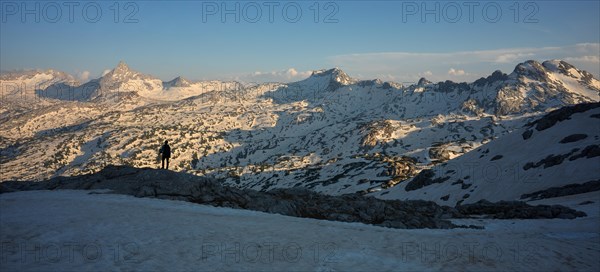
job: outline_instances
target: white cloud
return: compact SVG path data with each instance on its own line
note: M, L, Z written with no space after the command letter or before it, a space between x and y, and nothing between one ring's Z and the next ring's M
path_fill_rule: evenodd
M81 72L77 73L77 76L81 82L85 82L88 81L90 74L90 72L86 70L86 71Z
M570 62L588 62L598 64L600 63L600 57L598 56L582 56L578 57L570 57L564 58L565 61Z
M298 76L298 71L296 69L292 68L290 68L289 70L288 68L287 74L288 76L295 77L297 74Z
M457 76L463 76L467 74L464 70L451 68L447 73L448 75Z
M471 81L483 76L487 76L496 70L501 70L506 73L510 73L518 63L531 59L541 61L553 59L562 59L581 69L586 70L597 77L600 75L599 59L600 43L581 43L571 45L552 47L536 47L508 48L489 50L461 51L437 53L421 52L381 52L338 55L329 57L330 65L341 67L350 74L362 74L364 79L375 78L390 74L397 75L399 81L416 81L426 74L415 71L427 71L432 74L427 78L434 81L442 81L452 77L460 76L460 80ZM468 73L464 71L477 71Z
M301 80L306 78L311 75L312 71L299 71L295 68L289 68L289 69L274 71L256 71L252 73L233 76L232 79L244 82L291 82Z
M102 76L106 75L108 73L112 70L111 69L107 69L102 72Z
M499 63L514 63L524 59L530 58L535 56L535 54L531 53L505 53L507 54L502 54L497 56L494 62Z

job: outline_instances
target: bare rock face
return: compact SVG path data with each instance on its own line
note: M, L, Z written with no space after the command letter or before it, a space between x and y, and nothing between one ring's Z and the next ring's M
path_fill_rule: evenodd
M155 198L179 200L216 206L246 209L292 216L349 222L359 222L397 228L450 228L458 226L440 218L460 217L452 207L439 206L433 202L421 201L386 201L360 195L329 196L298 188L278 189L267 192L260 192L252 190L245 190L224 186L216 181L188 174L147 168L141 169L124 166L109 166L95 174L73 177L59 177L41 182L5 182L0 184L0 193L4 193L23 190L89 189L108 189L113 193Z
M459 142L452 142L442 143L439 142L432 144L428 151L429 157L433 164L443 163L450 160L458 154L464 152L457 152L457 147L461 147Z
M375 154L373 155L365 156L366 159L383 162L387 165L386 170L379 174L379 176L386 176L392 178L381 186L384 188L392 187L405 180L409 179L417 174L416 165L417 161L415 158L404 156L390 156L379 154Z
M409 182L405 188L406 191L410 191L419 189L426 186L436 183L441 183L446 181L450 178L448 177L437 177L436 179L434 171L430 169L425 169L420 172Z
M526 125L526 126L530 128L534 126L537 131L541 131L549 128L555 125L557 123L569 119L572 114L588 111L588 110L600 107L600 103L596 102L597 103L587 103L564 107L553 111L547 114L543 117L537 120Z
M320 77L329 78L329 82L325 88L325 91L333 91L343 86L353 84L358 82L358 81L350 77L345 72L337 68L333 68L328 70L321 70L313 71L310 77L312 78L316 78Z
M586 134L572 134L562 139L559 143L561 143L561 144L574 142L582 140L588 137Z
M564 206L556 205L544 205L532 206L520 201L502 201L494 203L485 200L481 200L476 203L456 206L457 208L463 215L483 215L487 218L504 219L512 218L527 219L557 218L568 219L572 219L579 217L586 216L586 214L582 212L573 210Z
M377 145L380 139L390 138L395 129L391 122L387 120L382 121L376 121L369 124L363 125L360 129L367 134L363 137L361 145L364 147L373 147Z
M163 88L168 89L175 87L190 87L191 85L190 81L182 77L176 77L176 78L172 80L167 82L163 82Z
M537 200L542 199L557 197L585 193L600 190L600 180L594 180L579 184L569 184L564 186L558 187L552 187L547 189L521 195L521 199Z
M520 76L528 77L529 78L543 82L547 82L548 80L545 67L537 61L533 60L529 60L525 62L518 64L515 68L513 72L514 73Z
M330 196L299 188L277 189L266 192L240 189L224 186L216 181L188 174L148 168L139 169L126 166L109 166L98 173L72 177L59 177L40 182L23 182L13 181L0 183L0 193L6 193L25 190L46 190L69 189L87 190L96 189L108 189L112 193L131 195L138 197L149 197L187 201L201 204L259 211L301 217L349 222L357 222L395 228L448 228L461 227L451 223L447 218L465 218L471 215L486 215L492 218L566 218L571 219L586 214L561 206L531 206L521 202L504 202L492 203L484 201L454 208L446 206L441 206L432 201L414 200L405 201L397 200L383 200L356 194L337 196Z
M473 82L474 85L478 86L482 86L491 85L497 82L500 82L505 81L508 79L508 75L498 70L496 70L489 76L485 78L481 78Z
M600 90L597 86L597 84L598 80L593 77L589 72L577 69L576 67L564 61L560 60L550 60L542 62L542 66L550 71L554 71L572 78L577 80L581 84L589 88L600 92Z
M432 82L423 77L421 78L420 78L417 84L419 86L424 86L428 84L431 84Z

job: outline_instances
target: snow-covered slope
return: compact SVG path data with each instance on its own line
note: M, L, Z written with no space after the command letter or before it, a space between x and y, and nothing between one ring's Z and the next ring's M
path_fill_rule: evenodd
M491 201L508 200L521 200L522 196L553 187L559 187L571 184L582 184L586 182L600 180L599 168L600 170L600 103L582 104L557 110L526 126L445 163L421 172L418 176L405 181L390 189L373 193L374 196L386 199L427 199L441 204L453 206L459 203L468 204L484 199Z
M154 100L165 101L175 101L202 94L208 91L233 89L241 85L236 82L209 81L193 82L183 78L179 77L167 82L162 81L149 75L145 75L133 70L125 62L120 62L116 67L101 77L91 81L77 88L74 92L85 94L84 100L90 100L98 102L106 102L119 103L125 100L131 100L139 106L147 104ZM140 103L144 101L147 103Z
M600 218L598 205L579 205L584 200L597 201L600 196L598 192L574 199L565 197L555 201L584 211L590 216L572 220L557 219L541 220L461 220L467 223L486 226L484 230L468 229L434 230L429 229L403 230L378 227L355 223L346 223L299 218L242 210L212 207L177 201L152 199L77 191L34 191L0 194L0 235L2 258L1 267L3 271L112 271L116 270L139 271L159 270L178 271L190 270L247 271L443 271L551 271L558 270L595 271L599 265L600 253L598 226Z
M36 91L41 95L43 91L51 85L61 83L73 86L75 85L79 85L79 82L72 76L63 72L51 69L46 70L35 70L19 72L12 72L0 75L0 81L2 84L2 98L7 99L14 97L34 96Z
M318 70L305 80L286 84L278 83L251 85L220 81L192 82L181 78L167 82L133 71L123 62L110 72L76 88L94 90L87 100L75 101L40 99L55 106L40 106L32 110L16 111L3 103L0 114L0 161L3 180L43 179L58 175L72 175L99 171L107 164L124 164L140 167L157 167L157 149L164 140L170 140L173 152L171 169L222 179L227 184L243 188L266 190L282 187L303 187L330 194L339 194L370 191L391 187L435 165L457 157L505 135L553 109L582 102L598 101L598 81L586 73L559 61L536 62L530 61L518 65L509 75L498 71L473 83L431 82L422 79L419 84L408 86L377 80L360 81L352 78L339 69Z
M73 76L57 70L47 69L49 70L36 70L6 73L0 75L0 105L0 116L14 115L26 112L33 109L45 107L54 104L52 100L47 98L63 96L68 98L71 93L62 90L72 89L80 84ZM61 89L56 87L61 85Z

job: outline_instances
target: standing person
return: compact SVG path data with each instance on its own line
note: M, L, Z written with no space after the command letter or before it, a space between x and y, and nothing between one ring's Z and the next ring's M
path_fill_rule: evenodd
M166 161L166 169L168 169L169 164L169 160L171 153L170 146L168 145L168 141L165 141L159 152L160 153L162 154L162 164L161 169L164 169L165 165L165 159Z

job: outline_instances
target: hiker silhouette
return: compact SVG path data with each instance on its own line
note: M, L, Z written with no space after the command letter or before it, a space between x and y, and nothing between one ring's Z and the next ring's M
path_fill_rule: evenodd
M164 169L165 167L165 159L166 161L166 169L168 169L169 163L169 159L171 154L171 150L169 144L168 146L168 141L165 141L163 146L160 148L159 153L162 154L162 164L161 169Z

